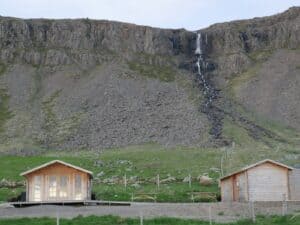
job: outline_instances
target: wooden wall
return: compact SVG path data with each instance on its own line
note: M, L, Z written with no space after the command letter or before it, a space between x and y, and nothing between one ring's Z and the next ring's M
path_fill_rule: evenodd
M81 176L82 184L82 189L81 187L82 195L82 200L86 199L90 199L91 195L89 188L91 187L90 179L90 175L83 172L67 166L57 163L49 166L41 169L29 174L26 176L28 188L27 186L27 193L26 193L28 201L34 201L34 176L41 176L42 180L41 181L41 201L56 200L75 200L75 175L77 174ZM67 176L69 181L67 187L68 197L60 197L58 195L56 199L50 198L48 190L49 184L49 176L53 176L51 175L60 177L61 176Z
M247 170L246 172L240 173L237 176L237 180L236 178L237 183L234 185L236 185L237 193L235 200L238 201L242 201L240 202L247 201L248 199L248 189L247 184L248 186L247 175Z
M300 169L293 169L293 170L289 172L289 176L290 190L290 199L293 200L300 200Z
M233 201L233 177L230 177L221 181L221 197L222 201Z
M221 181L221 195L222 201L247 201L248 199L247 179L247 175L245 171L241 173L237 174L230 177L226 179Z
M288 200L289 196L288 179L288 169L276 165L271 163L265 163L260 165L259 165L248 170L248 179L249 197L249 201L282 201L284 194Z

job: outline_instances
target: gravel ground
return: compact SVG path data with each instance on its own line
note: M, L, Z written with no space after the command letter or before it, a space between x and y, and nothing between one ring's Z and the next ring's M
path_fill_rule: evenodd
M234 204L214 203L190 204L154 203L134 203L130 206L82 206L78 207L72 206L58 206L46 205L18 208L6 208L0 209L0 218L41 217L56 217L57 213L59 213L60 217L67 218L72 218L80 215L84 216L95 215L101 216L102 215L115 215L123 217L138 217L141 213L145 218L162 217L189 218L207 220L209 219L209 207L211 207L211 213L213 220L220 222L227 222L239 219L248 215L248 210L245 210L244 214L231 214L237 210L231 210L234 208L241 210L246 204Z
M56 217L58 213L61 218L72 218L80 215L84 216L95 215L99 216L104 215L114 215L124 217L138 217L143 213L144 218L163 217L170 217L190 219L194 219L209 220L209 211L211 211L212 220L219 222L230 222L245 218L249 218L251 215L251 208L249 203L240 203L236 202L232 203L219 202L217 203L132 203L131 206L61 206L45 205L20 208L14 208L0 207L0 218L44 217ZM254 203L254 208L255 214L264 215L276 214L281 216L282 212L282 202L262 202L260 203ZM288 201L286 210L287 214L292 214L300 210L300 201Z

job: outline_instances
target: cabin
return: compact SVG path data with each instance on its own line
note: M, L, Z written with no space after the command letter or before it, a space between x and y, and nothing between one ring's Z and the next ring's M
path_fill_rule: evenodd
M54 160L24 172L19 175L26 177L26 201L33 202L43 202L53 201L57 202L70 201L82 201L91 199L92 177L92 172L71 164L58 160Z
M229 175L225 176L220 179L221 193L222 201L237 201L241 202L246 201L276 201L291 200L295 196L297 191L291 188L292 184L295 182L290 182L291 176L296 176L295 178L291 178L295 181L297 175L293 173L293 168L275 161L267 159L246 167ZM294 189L297 187L294 184Z

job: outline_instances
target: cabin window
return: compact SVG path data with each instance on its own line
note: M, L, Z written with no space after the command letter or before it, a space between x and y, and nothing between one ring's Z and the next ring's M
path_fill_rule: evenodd
M57 189L57 183L56 176L50 176L49 179L49 196L50 198L54 198L56 197Z
M41 183L42 177L40 176L35 176L34 179L34 201L41 201Z
M67 198L68 184L68 177L66 176L61 176L60 178L60 182L59 197L62 198Z
M81 175L77 174L75 176L75 200L82 200L82 180Z

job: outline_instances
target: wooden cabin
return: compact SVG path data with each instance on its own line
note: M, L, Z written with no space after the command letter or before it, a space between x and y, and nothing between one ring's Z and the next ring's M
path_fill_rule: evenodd
M91 199L91 186L92 172L84 169L59 160L54 160L24 172L19 175L26 177L26 201L31 201L35 202L44 201L80 201L87 200Z
M269 159L267 159L244 168L220 179L221 193L222 201L278 201L289 200L291 199L290 186L290 180L289 182L290 172L294 169L288 166L274 161Z

